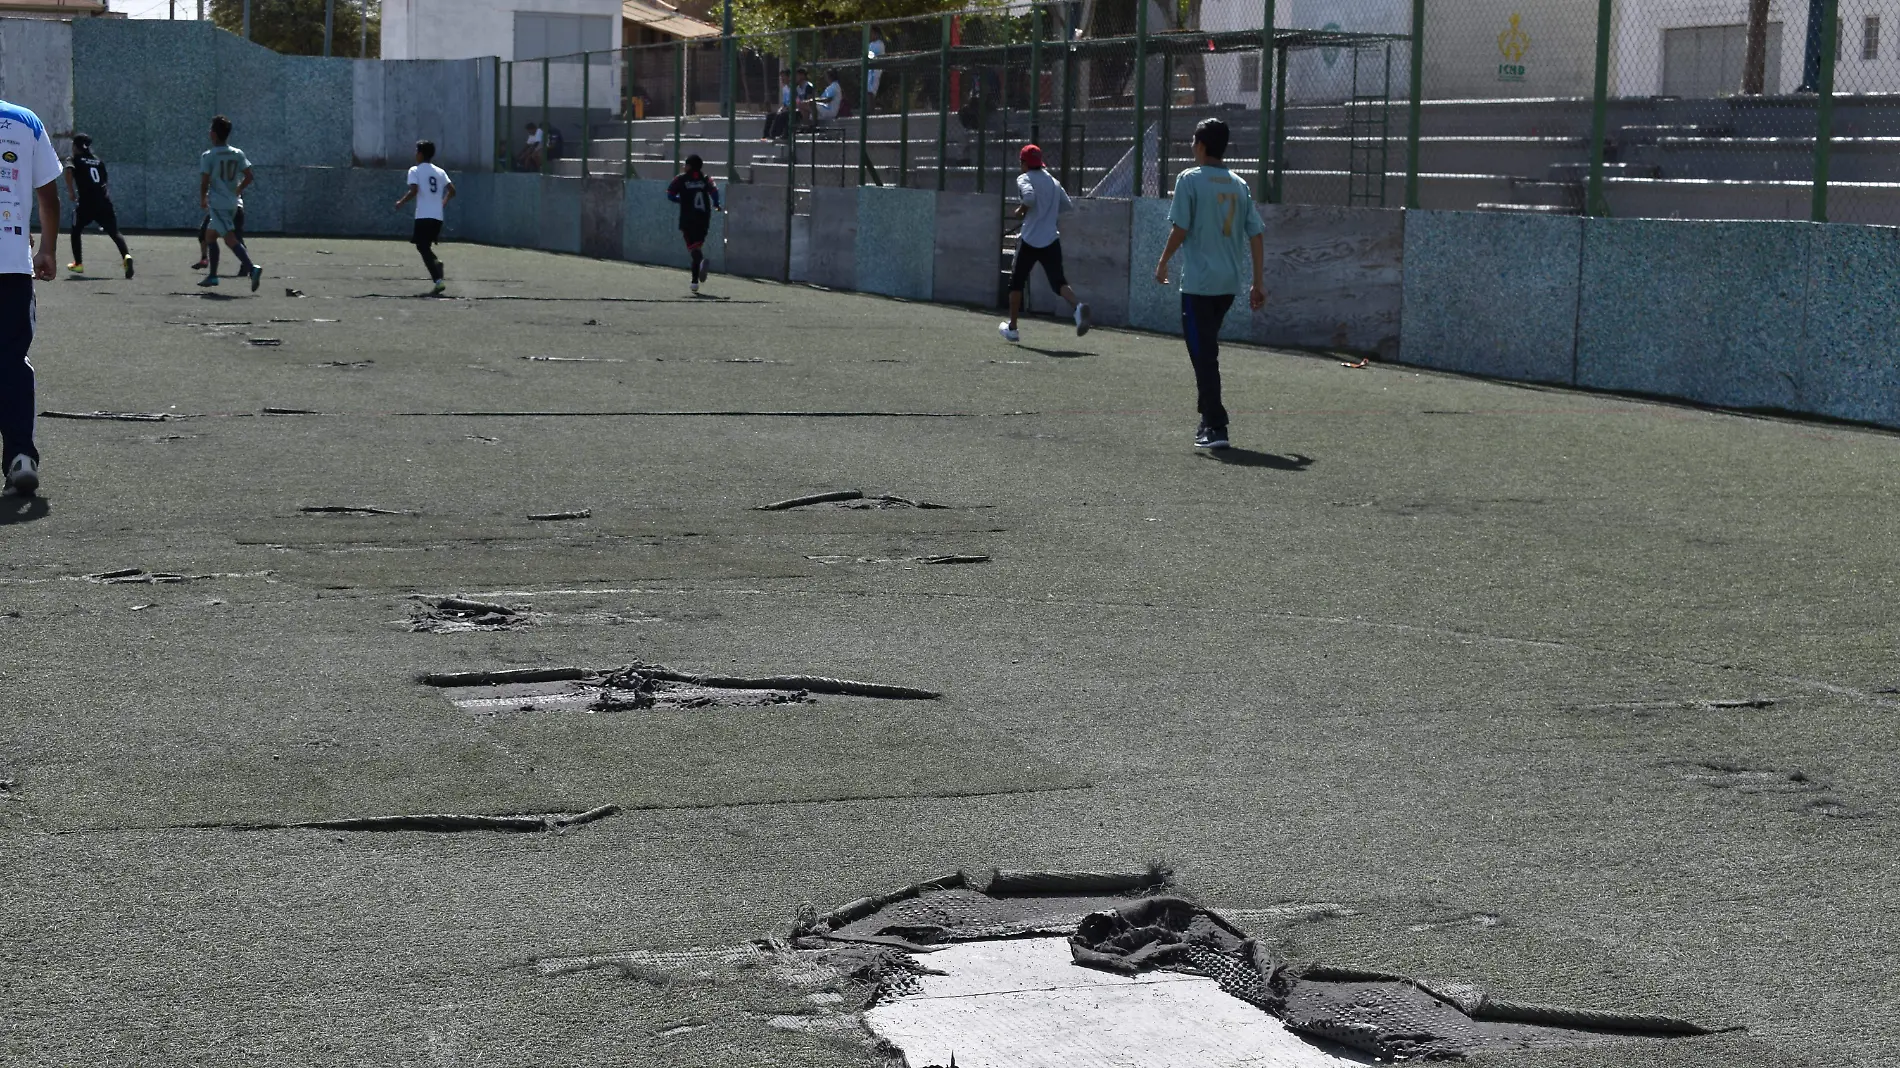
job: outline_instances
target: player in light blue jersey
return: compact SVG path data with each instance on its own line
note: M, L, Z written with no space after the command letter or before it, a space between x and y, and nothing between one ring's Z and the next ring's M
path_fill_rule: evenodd
M253 168L245 154L228 143L232 128L230 120L221 114L212 120L210 135L213 147L201 155L200 208L208 213L210 230L235 252L238 257L242 274L249 277L253 293L259 288L263 270L252 262L244 242L238 217L243 205L243 194L254 182ZM207 277L198 284L202 287L216 287L219 283L214 245L212 249Z
M1194 442L1197 448L1228 449L1228 414L1222 403L1218 342L1223 321L1241 287L1247 254L1251 251L1250 309L1257 310L1264 306L1264 227L1246 184L1222 165L1231 133L1222 119L1209 118L1195 128L1193 146L1198 166L1179 174L1173 193L1170 234L1154 275L1159 284L1168 285L1170 259L1185 247L1181 294L1184 336L1196 377L1201 423Z

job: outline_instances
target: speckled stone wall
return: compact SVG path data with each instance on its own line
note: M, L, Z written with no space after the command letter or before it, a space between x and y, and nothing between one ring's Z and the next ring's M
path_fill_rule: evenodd
M579 254L581 245L581 179L542 176L536 237L528 246L556 252Z
M1571 383L1576 353L1580 260L1583 254L1584 231L1582 218L1508 214L1414 211L1405 213L1401 359L1422 366L1535 382Z
M1809 258L1809 298L1806 317L1807 342L1794 376L1799 387L1797 399L1806 411L1900 428L1900 230L1847 225L1814 226Z
M1692 222L1660 220L1589 219L1585 222L1577 334L1576 384L1592 388L1667 395L1715 405L1796 407L1799 398L1788 372L1803 347L1812 224L1788 222Z
M871 186L859 189L854 256L858 291L921 301L932 299L936 216L934 191Z

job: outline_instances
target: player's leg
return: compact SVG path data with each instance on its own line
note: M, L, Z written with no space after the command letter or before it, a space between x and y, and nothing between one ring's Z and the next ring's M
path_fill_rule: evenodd
M233 214L220 220L224 243L238 256L240 268L240 276L249 276L252 291L256 291L260 286L262 271L252 261L239 224Z
M119 229L116 218L116 209L109 199L99 206L97 221L108 237L113 241L119 252L128 278L132 277L132 260L128 246Z
M442 225L442 220L426 219L417 219L415 223L414 241L429 273L435 292L440 293L444 288L442 263L433 251L433 245L439 238Z
M1071 305L1078 336L1086 334L1092 327L1091 309L1086 303L1081 302L1067 280L1059 238L1043 250L1040 257L1049 286Z
M73 223L70 233L70 240L73 258L68 267L69 272L76 274L83 273L82 235L85 228L91 221L88 206L83 201L75 205Z
M1005 341L1016 342L1020 340L1019 319L1024 298L1024 293L1034 267L1038 261L1043 250L1019 241L1016 251L1008 288L1009 320L999 326L999 332Z
M202 222L199 234L201 253L199 262L194 265L194 269L208 269L211 275L215 276L218 269L219 255L219 244L211 228L211 217L208 213Z
M6 486L26 495L38 489L38 452L34 445L35 389L34 372L28 358L35 327L33 280L28 274L0 274L0 468L5 471Z
M1232 294L1214 296L1183 293L1182 298L1183 332L1197 384L1197 405L1201 418L1195 446L1205 448L1226 448L1228 443L1228 413L1223 404L1219 360L1218 338L1224 318L1234 299Z
M703 248L707 233L707 228L696 225L682 229L682 236L690 257L689 269L691 289L695 294L704 278L704 253Z

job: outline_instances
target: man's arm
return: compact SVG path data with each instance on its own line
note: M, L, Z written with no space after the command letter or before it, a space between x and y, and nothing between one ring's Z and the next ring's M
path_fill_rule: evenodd
M63 168L62 172L69 200L77 200L74 175L75 169L69 161Z
M55 251L60 223L61 208L56 181L49 181L37 189L38 208L41 222L40 240L33 262L35 277L41 280L52 280L56 274L56 262Z
M1168 285L1169 264L1172 256L1178 252L1188 235L1188 231L1178 225L1174 225L1155 271L1155 279L1158 284ZM1261 261L1256 257L1257 274Z
M236 195L241 198L245 191L254 184L254 172L252 168L248 166L243 170L243 179L240 183L236 191Z
M1256 233L1250 238L1253 272L1251 287L1249 294L1249 305L1251 309L1258 310L1264 306L1266 299L1263 280L1264 260L1264 234Z
M444 205L453 200L457 194L457 188L451 180L446 186L444 198ZM415 187L411 186L412 192Z
M681 202L682 190L682 178L676 176L669 184L666 191L667 199L672 202L677 203Z
M409 202L417 196L419 192L419 186L415 183L410 183L407 187L406 193L396 202L395 207L400 208Z

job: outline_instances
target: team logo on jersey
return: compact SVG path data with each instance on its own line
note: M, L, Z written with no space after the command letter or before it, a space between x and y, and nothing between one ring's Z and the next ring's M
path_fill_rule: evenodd
M12 163L18 161L18 156L15 152L9 151L0 154L0 158L8 163Z

